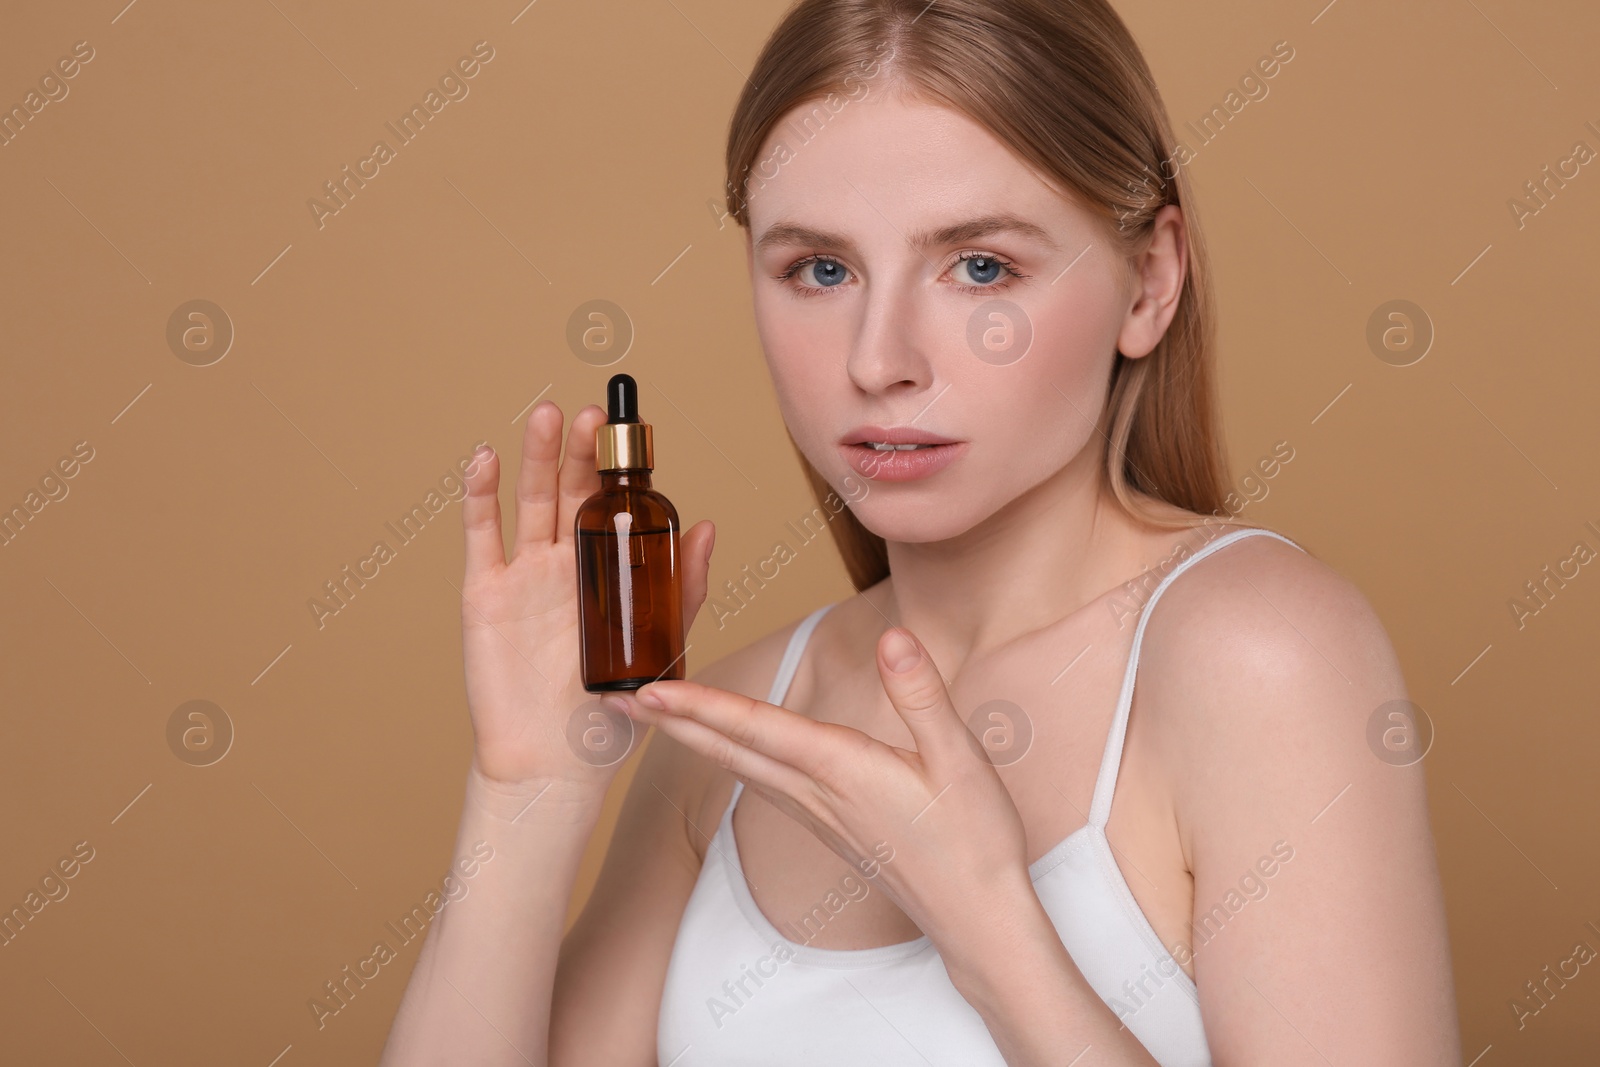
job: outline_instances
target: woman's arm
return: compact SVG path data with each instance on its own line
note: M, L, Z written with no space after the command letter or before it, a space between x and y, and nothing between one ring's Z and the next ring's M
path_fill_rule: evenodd
M1380 621L1360 591L1321 562L1273 539L1258 538L1196 566L1167 592L1147 627L1131 736L1140 730L1173 782L1178 829L1195 879L1191 949L1202 1011L1214 1062L1425 1067L1461 1063L1447 929L1421 762L1402 767L1369 744L1369 724L1385 703L1407 698L1399 663Z
M481 866L469 894L443 908L430 928L402 1000L380 1062L382 1066L462 1064L545 1064L556 959L578 864L598 818L603 794L554 781L504 785L485 779L474 766L470 772L454 856L466 856L481 841L493 849L492 858Z
M391 1034L390 1046L409 1046L405 1062L620 1067L654 1067L657 1018L665 973L683 909L698 875L700 857L690 844L685 814L693 811L711 765L659 734L649 741L628 791L598 882L579 918L563 941L562 933L577 869L600 812L600 802L587 792L564 798L559 788L497 786L471 773L455 855L467 855L479 841L495 849L466 896L444 908L425 942Z
M443 909L428 936L401 1005L390 1045L410 1045L418 1059L384 1059L383 1063L549 1064L553 1067L655 1067L657 1023L665 976L682 914L699 873L701 855L691 840L700 806L716 767L659 732L650 737L628 790L598 879L582 912L563 940L562 929L580 861L602 806L593 794L497 785L471 773L455 855L468 855L478 841L495 848L467 896ZM760 643L695 672L694 679L743 689L751 667L757 675L767 667Z
M666 974L679 924L702 863L689 838L702 789L712 765L661 734L653 734L630 786L597 883L561 948L550 1040L552 1067L655 1067L657 1027Z

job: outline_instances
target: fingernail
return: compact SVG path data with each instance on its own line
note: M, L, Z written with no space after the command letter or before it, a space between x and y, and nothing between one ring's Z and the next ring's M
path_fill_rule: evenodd
M660 710L664 708L664 705L656 691L648 687L636 691L636 700L645 705Z
M705 561L708 566L711 558L716 536L715 528L713 527L710 535L708 535L705 552Z
M920 658L920 654L915 644L903 630L895 629L890 631L885 651L885 659L891 670L896 673L904 673L914 666Z

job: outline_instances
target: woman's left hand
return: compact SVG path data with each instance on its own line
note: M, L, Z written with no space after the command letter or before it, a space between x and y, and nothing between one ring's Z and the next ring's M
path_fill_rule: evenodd
M907 630L892 627L879 638L877 661L885 693L911 733L916 751L892 747L853 727L815 720L761 700L685 680L654 681L631 694L627 713L714 761L803 825L856 869L867 873L877 866L877 880L888 896L938 946L946 938L973 928L978 910L1001 904L995 897L1029 886L1024 829L1019 812L995 769L957 711L930 655Z

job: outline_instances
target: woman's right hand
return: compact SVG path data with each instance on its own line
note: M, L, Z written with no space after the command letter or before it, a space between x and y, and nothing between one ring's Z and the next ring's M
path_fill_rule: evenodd
M574 529L577 509L600 487L595 448L597 429L608 417L599 405L587 405L574 417L561 461L562 409L548 400L534 406L527 420L516 492L515 533L508 562L502 537L498 494L499 457L487 448L475 454L462 507L466 541L462 612L466 690L475 737L474 772L495 786L544 785L558 780L603 792L621 762L620 756L599 767L568 739L592 727L601 694L587 692L582 681ZM715 532L710 520L702 520L680 536L685 634L706 597L709 559ZM612 716L630 730L632 722Z

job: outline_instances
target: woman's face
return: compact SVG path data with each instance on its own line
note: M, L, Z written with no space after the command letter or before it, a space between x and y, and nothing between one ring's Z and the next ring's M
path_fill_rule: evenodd
M1088 470L1103 442L1093 425L1101 413L1115 352L1144 355L1141 337L1123 331L1136 295L1100 221L1057 192L986 130L954 110L891 93L852 101L804 134L781 122L763 147L748 195L755 319L784 419L804 455L874 534L899 542L937 541L963 533L1076 460ZM959 443L914 451L876 452L858 442L895 436L881 429ZM828 114L807 104L792 114Z

